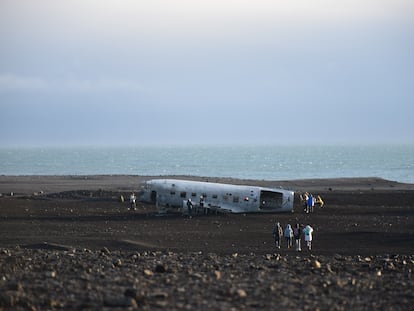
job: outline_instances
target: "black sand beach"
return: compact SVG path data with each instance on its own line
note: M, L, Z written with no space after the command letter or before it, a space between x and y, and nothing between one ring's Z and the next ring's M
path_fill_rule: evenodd
M414 185L398 183L375 178L283 181L263 181L209 178L176 177L180 178L288 188L300 192L309 191L323 197L326 204L324 208L317 208L313 214L304 214L298 202L293 214L234 214L201 216L189 219L178 214L166 216L155 215L154 206L139 204L138 211L128 211L126 203L121 203L119 197L140 189L142 182L153 177L132 176L0 176L0 308L25 310L66 309L207 309L211 310L248 309L274 309L280 307L287 309L324 310L372 309L409 310L414 299L413 287L414 249ZM313 251L296 252L285 247L279 250L274 247L272 233L273 225L278 221L284 226L288 223L312 224L314 231Z

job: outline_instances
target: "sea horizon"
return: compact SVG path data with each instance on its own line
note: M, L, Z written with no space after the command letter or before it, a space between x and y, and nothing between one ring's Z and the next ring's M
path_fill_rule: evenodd
M399 182L414 183L414 144L335 144L317 145L313 144L275 145L255 144L245 145L235 144L231 145L219 144L166 145L148 144L150 145L112 146L21 146L0 147L0 175L134 175L151 176L178 175L212 177L223 177L264 180L280 180L336 178L376 177Z

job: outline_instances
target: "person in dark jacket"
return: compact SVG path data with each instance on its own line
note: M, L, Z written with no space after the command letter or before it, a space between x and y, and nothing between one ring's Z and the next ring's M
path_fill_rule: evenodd
M279 222L277 222L273 230L273 234L276 247L280 249L281 245L281 240L283 235L282 228Z
M193 203L190 197L187 201L187 204L188 214L191 219L192 217Z
M301 244L302 228L301 229L300 224L296 224L296 225L293 230L293 233L295 241L295 245L296 251L301 251Z

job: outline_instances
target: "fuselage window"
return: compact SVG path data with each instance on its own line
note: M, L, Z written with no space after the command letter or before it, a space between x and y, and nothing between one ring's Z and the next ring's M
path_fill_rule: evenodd
M196 197L197 195L194 191L191 195L192 197Z
M233 198L233 202L236 203L240 202L239 201L239 197L238 196L234 196Z
M212 197L213 199L217 199L219 197L215 194L213 194Z
M175 195L175 192L173 191L170 192L171 195Z
M181 198L186 198L186 192L181 192L180 195Z

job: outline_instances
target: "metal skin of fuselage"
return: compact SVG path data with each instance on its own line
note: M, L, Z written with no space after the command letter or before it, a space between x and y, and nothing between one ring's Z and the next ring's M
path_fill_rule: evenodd
M289 190L268 188L253 186L238 185L173 179L154 179L146 182L143 190L139 195L138 200L144 202L150 203L169 208L182 208L189 198L197 206L202 195L204 201L204 206L212 210L220 212L243 213L266 213L293 212L294 192Z

